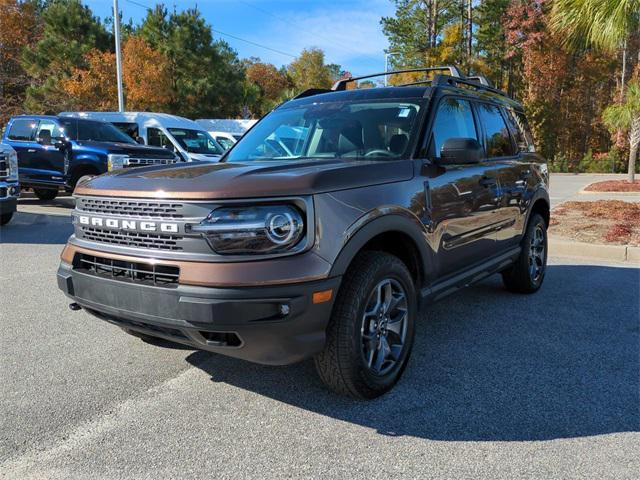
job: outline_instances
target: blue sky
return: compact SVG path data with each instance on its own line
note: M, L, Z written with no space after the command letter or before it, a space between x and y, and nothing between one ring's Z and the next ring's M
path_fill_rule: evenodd
M277 66L288 64L292 59L289 55L297 56L304 47L319 47L325 51L327 63L337 63L355 75L384 71L384 50L388 45L379 23L382 16L393 16L394 10L391 0L199 0L165 1L170 10L174 6L179 10L197 6L213 29L228 35L213 32L216 38L226 40L238 53L240 57L256 56ZM146 9L143 5L151 7L157 2L150 0L118 0L124 23L131 18L137 22L146 15ZM111 17L112 0L84 0L86 4L101 18ZM241 38L279 51L278 53L246 43L229 35Z

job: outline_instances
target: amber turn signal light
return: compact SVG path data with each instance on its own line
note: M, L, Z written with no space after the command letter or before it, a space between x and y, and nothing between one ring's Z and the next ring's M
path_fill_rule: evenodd
M314 292L312 298L313 304L317 304L326 302L332 299L332 289L328 289L330 290L318 291L320 292Z

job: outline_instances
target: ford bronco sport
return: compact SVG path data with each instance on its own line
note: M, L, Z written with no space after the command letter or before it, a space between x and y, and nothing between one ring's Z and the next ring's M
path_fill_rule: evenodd
M288 364L313 356L320 378L333 390L359 398L373 398L389 390L397 382L409 360L419 308L492 274L500 273L508 290L527 294L539 290L545 275L549 216L548 177L545 161L535 153L521 105L478 78L463 77L455 67L439 67L433 79L408 85L367 89L345 89L366 76L340 81L330 90L308 90L265 116L216 164L191 164L123 170L80 182L76 190L75 230L63 252L57 277L59 286L73 301L70 308L83 310L147 341L159 338L264 364Z

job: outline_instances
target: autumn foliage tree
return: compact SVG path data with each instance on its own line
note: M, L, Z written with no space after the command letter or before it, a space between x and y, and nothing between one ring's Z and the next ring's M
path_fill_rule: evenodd
M162 53L150 47L146 41L134 35L129 37L124 43L122 51L123 61L123 80L125 91L125 105L128 110L145 111L164 110L171 101L171 85L168 73L167 60ZM86 68L76 68L70 78L63 82L63 89L73 100L75 110L96 110L105 111L117 109L117 96L115 54L94 49L85 55Z
M261 117L282 101L286 89L290 86L290 82L285 72L279 70L272 64L262 62L257 59L253 59L248 62L245 73L246 77L246 81L257 88L257 94L254 100L253 113Z
M27 87L32 82L21 64L21 58L23 49L37 41L40 31L36 4L32 2L19 2L15 0L0 0L0 130L10 116L22 112L22 105L24 101Z

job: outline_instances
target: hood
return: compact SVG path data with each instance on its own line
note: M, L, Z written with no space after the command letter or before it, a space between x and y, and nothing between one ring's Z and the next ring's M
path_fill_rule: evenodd
M198 162L161 167L147 167L120 170L93 178L76 186L75 194L82 195L113 196L148 198L200 199L249 198L276 196L305 195L407 180L413 177L413 162L409 160L389 161L349 161L333 160L324 160L289 162L207 163Z
M157 158L174 158L175 156L172 152L164 148L142 145L134 143L104 142L88 140L82 140L78 141L74 141L73 143L86 149L88 148L108 154L127 154L133 156L139 156L148 158L152 157Z
M200 161L217 162L221 159L221 155L206 154L193 153L189 152L187 154L192 161Z

